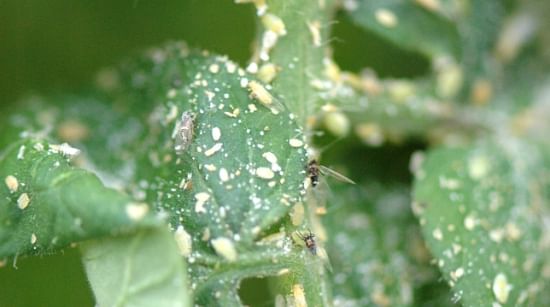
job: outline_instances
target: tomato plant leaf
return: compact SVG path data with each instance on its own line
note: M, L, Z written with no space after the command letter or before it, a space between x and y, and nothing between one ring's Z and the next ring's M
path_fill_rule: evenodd
M544 204L549 197L548 190L549 177L547 152L541 147L511 138L498 141L484 141L470 147L442 148L429 152L425 161L416 171L413 209L419 217L425 239L440 269L456 295L467 306L494 305L511 306L548 304L548 298L545 288L547 276L545 270L549 264L547 239L549 210Z
M329 200L331 212L324 217L327 232L331 234L327 243L327 249L334 271L338 273L333 276L332 282L336 305L377 306L406 306L425 305L428 301L423 296L422 290L431 289L429 300L439 306L452 305L450 292L445 285L434 281L438 279L439 273L430 263L431 258L422 238L419 226L409 207L410 203L409 189L403 186L385 187L371 183L368 188L353 186L333 188L334 196Z
M104 187L100 180L93 174L73 166L69 162L69 157L77 153L77 149L66 144L56 145L43 141L23 140L13 144L5 150L0 160L0 173L3 183L0 189L0 198L2 203L0 207L0 257L51 252L75 242L90 238L133 231L137 228L157 225L161 222L151 212L149 206L143 203L137 203L123 193Z
M191 299L187 289L185 266L171 233L164 226L154 229L145 229L129 235L106 238L85 243L82 247L84 263L90 283L93 289L97 304L101 306L177 306L181 307L190 306Z
M358 25L387 39L401 47L419 52L427 56L431 57L443 55L452 55L456 57L460 56L459 43L459 37L455 25L449 20L431 12L413 1L397 0L358 0L355 5L347 7L349 13L352 18Z

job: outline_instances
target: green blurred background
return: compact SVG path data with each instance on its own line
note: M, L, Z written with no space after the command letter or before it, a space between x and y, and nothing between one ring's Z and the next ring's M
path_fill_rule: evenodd
M255 32L254 8L250 5L236 5L230 0L158 0L154 1L134 0L113 1L109 0L0 0L0 110L7 113L14 107L20 97L34 93L45 94L69 90L74 91L87 86L100 68L114 65L122 59L150 46L158 45L169 40L186 40L190 46L203 48L226 55L244 65L249 57ZM64 252L51 256L17 259L16 270L10 261L0 270L0 307L31 306L94 306L76 249L69 249ZM429 63L418 55L403 51L352 25L343 13L338 13L333 28L331 42L335 50L334 56L343 69L357 71L366 66L374 68L381 77L409 77L425 74L429 69ZM247 301L262 301L257 297L249 297Z

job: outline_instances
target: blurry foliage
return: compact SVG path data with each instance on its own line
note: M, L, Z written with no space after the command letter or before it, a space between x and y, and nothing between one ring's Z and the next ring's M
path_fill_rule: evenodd
M550 268L548 227L550 190L547 135L550 104L548 4L535 1L463 0L267 0L267 16L260 0L248 1L256 4L237 5L230 1L168 0L149 2L140 0L79 2L26 0L0 2L0 87L2 98L0 121L0 206L0 295L0 306L93 306L94 298L105 306L189 305L190 300L204 306L303 306L303 299L311 306L494 306L547 305ZM308 187L307 160L313 158L358 182L351 187L321 174L319 187ZM193 112L194 138L182 153L177 135L182 112ZM310 231L316 235L316 256L299 237ZM261 66L258 74L253 66L244 72L251 60ZM64 141L83 151L77 157ZM170 225L177 245L165 229ZM186 44L164 42L185 40Z

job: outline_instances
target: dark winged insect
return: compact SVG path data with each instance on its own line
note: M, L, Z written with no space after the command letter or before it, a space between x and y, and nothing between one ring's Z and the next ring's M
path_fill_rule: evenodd
M298 232L297 235L301 240L303 240L306 247L311 253L313 255L317 255L317 245L315 240L315 236L310 230L307 234L303 234Z
M321 174L332 177L340 181L352 184L355 184L355 182L343 175L329 168L319 164L316 159L312 159L306 167L307 174L310 179L312 187L316 187L319 183L319 175Z

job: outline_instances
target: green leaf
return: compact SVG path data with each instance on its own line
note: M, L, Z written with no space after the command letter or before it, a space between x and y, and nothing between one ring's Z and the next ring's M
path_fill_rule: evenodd
M139 227L158 225L160 221L148 212L149 208L146 204L136 203L129 197L119 192L104 187L96 176L84 170L71 166L69 159L75 149L67 145L53 145L42 141L24 140L13 144L5 150L0 160L0 177L3 183L0 189L0 257L51 252L75 242L90 238L132 231Z
M329 45L330 25L335 9L335 0L314 1L288 0L283 1L275 0L268 0L269 13L273 14L282 20L285 26L286 34L278 37L277 42L269 54L269 59L264 61L275 64L280 70L273 81L273 86L276 92L283 97L289 109L295 114L300 125L309 129L308 121L319 109L324 102L315 88L312 84L312 80L323 78L324 68L323 60L326 60L327 49ZM257 30L264 35L269 29L264 27Z
M166 228L159 228L139 231L131 235L107 238L96 241L88 242L82 246L83 260L97 303L101 306L183 306L191 306L191 300L187 288L185 266L172 235Z
M545 203L549 198L549 164L547 149L510 138L497 141L484 141L469 147L436 149L430 152L425 161L416 171L414 194L414 209L420 220L424 236L445 278L465 306L487 306L498 304L505 306L534 305L547 305L550 298L546 295L548 282L549 248L547 241L549 211Z
M251 78L225 58L196 56L187 60L194 65L195 81L182 90L173 89L173 96L166 99L166 105L156 123L162 129L154 146L147 148L147 157L152 163L150 188L156 203L169 212L173 227L183 223L188 231L197 235L208 229L211 238L237 236L240 243L248 245L264 230L285 215L292 204L300 200L303 193L303 182L305 178L306 151L303 145L293 146L294 142L302 142L302 132L295 123L293 115L283 109L279 111L271 110L252 98L246 82L252 82ZM181 152L176 148L180 142L177 128L185 111L193 116L193 136L186 149Z
M117 100L97 91L87 91L77 95L69 93L59 95L42 97L33 97L22 100L16 112L7 116L6 120L0 123L5 132L0 136L0 146L7 146L23 138L31 136L57 143L67 142L81 150L81 154L74 160L77 165L92 171L101 178L102 182L110 187L127 188L133 179L135 171L137 167L134 153L137 147L142 141L147 130L146 122L140 119L137 108L130 108L121 100Z
M456 27L449 20L431 12L413 1L397 0L358 0L356 5L346 7L352 18L358 25L379 35L387 39L401 47L419 52L429 57L444 55L460 56L459 42L459 38Z
M285 217L293 204L300 201L304 192L303 183L306 177L304 168L307 162L302 132L279 98L272 92L274 106L268 107L261 102L262 97L254 99L251 84L260 84L227 58L193 53L181 60L186 62L187 72L194 80L180 88L170 88L164 95L164 105L152 119L149 139L154 141L146 144L139 152L142 166L139 171L142 184L147 187L148 199L169 215L171 227L176 230L181 226L192 238L192 251L189 256L189 262L203 262L192 272L193 282L198 285L197 301L210 302L214 293L226 293L225 299L218 297L222 302L235 296L238 283L243 277L274 274L289 264L279 264L273 269L272 259L278 259L272 249L260 249L255 242L273 225ZM185 142L180 135L182 125L193 130L191 139ZM215 281L219 272L224 272L224 283L213 282L215 291L209 286L202 286L210 283L209 276ZM251 268L239 269L247 262L252 262ZM181 120L184 113L187 125Z
M439 273L430 263L430 256L421 235L420 228L410 209L410 201L409 190L404 187L385 187L371 183L368 188L359 186L337 187L333 188L334 195L330 199L330 210L323 220L330 236L326 246L335 273L332 279L336 306L425 306L429 304L436 306L452 305L449 291L444 284L437 282ZM429 296L425 293L429 288Z

